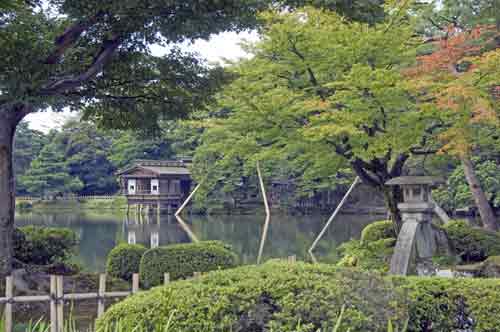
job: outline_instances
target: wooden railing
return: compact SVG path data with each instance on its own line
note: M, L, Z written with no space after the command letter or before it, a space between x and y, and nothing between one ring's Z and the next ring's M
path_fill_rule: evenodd
M50 275L50 289L49 294L33 296L14 296L14 280L12 276L5 277L5 297L0 297L0 304L5 304L4 313L4 322L5 332L12 332L14 327L13 314L13 305L16 303L48 302L50 306L50 332L64 332L64 302L69 301L97 300L97 318L101 317L105 311L105 300L112 298L124 298L140 291L139 274L135 273L132 278L131 291L106 291L106 274L99 274L98 291L90 293L64 293L63 284L63 276ZM170 273L164 273L164 285L170 284ZM290 256L284 260L291 264L296 262L296 256ZM195 279L201 276L201 272L194 272L193 277Z
M0 304L5 304L4 311L4 322L5 332L12 332L14 327L13 314L13 305L17 303L31 303L36 302L49 303L50 307L50 332L63 332L64 326L64 303L68 301L97 300L97 318L101 317L104 313L105 309L105 299L116 298L124 298L140 291L139 284L139 274L133 274L131 289L130 291L120 291L106 292L106 274L100 274L98 288L97 292L87 293L69 293L65 294L63 288L63 276L50 275L50 294L33 296L14 296L14 280L12 276L5 277L5 297L0 298ZM165 285L170 282L170 277L168 273L164 273L164 280ZM193 277L198 277L200 273L195 273Z

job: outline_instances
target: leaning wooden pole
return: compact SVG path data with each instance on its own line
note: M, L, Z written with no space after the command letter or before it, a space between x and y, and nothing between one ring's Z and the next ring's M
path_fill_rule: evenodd
M260 168L260 165L258 161L257 164L257 172L259 180L262 195L264 203L266 215L264 226L261 238L259 250L257 260L257 264L260 264L261 258L262 260L263 251L267 235L270 222L270 210L267 198L267 196Z
M200 182L189 195L183 203L175 213L175 216L179 216L187 205L188 205L192 198L200 187L202 183L203 182Z
M184 209L188 204L197 191L201 186L203 182L203 181L199 183L189 195L183 203L175 213L175 216L177 220L181 226L188 235L193 242L199 242L199 240L195 234L194 234L190 228L184 221L181 217L180 215Z
M312 244L308 251L314 263L318 262L313 254L313 251L334 219L340 211L343 206L352 192L356 186L360 181L360 177L356 177L354 181L351 185L349 189L342 199L341 201L333 213L328 220L324 227L319 234Z

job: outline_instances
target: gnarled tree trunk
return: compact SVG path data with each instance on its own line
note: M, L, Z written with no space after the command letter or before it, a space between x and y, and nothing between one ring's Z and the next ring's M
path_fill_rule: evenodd
M489 230L495 231L499 230L497 222L494 214L492 208L489 203L478 179L474 169L474 166L469 157L463 156L461 160L464 170L465 176L474 199L476 205L479 211L484 227Z
M393 223L396 234L399 234L403 223L401 213L397 205L403 201L403 197L401 189L396 186L389 187L384 184L391 179L402 175L404 166L409 157L409 154L401 154L392 159L395 161L390 166L391 157L389 152L385 159L376 158L367 162L360 159L357 159L351 162L351 165L363 182L381 191L384 197L385 203L391 215L391 219Z
M401 189L397 186L388 187L385 185L382 189L382 191L388 211L390 212L391 218L396 234L399 234L403 224L401 213L398 207L399 203L403 202L403 198Z
M25 111L23 107L19 108L14 108L7 110L0 109L0 276L4 276L10 273L12 266L13 248L12 237L13 239L14 222L15 200L15 181L12 162L13 148L13 141L15 130L17 125L25 115Z

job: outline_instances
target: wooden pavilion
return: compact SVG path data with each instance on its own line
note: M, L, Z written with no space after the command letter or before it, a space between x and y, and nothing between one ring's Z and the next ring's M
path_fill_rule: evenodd
M186 160L156 161L150 160L139 160L134 162L132 166L118 172L121 191L127 199L128 211L131 206L136 206L138 210L142 211L145 207L150 211L157 208L157 212L166 212L170 214L174 213L186 198L189 194L191 186L191 174L189 168L190 161Z

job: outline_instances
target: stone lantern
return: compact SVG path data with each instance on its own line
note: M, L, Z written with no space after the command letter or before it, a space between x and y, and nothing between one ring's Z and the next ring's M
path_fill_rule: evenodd
M404 176L392 179L385 183L388 186L400 186L403 192L404 201L397 205L402 215L403 225L398 237L394 253L391 260L390 273L396 275L421 274L418 267L431 264L433 256L444 251L448 254L449 250L447 238L437 227L432 224L433 215L435 206L431 198L431 190L438 185L446 182L442 178L426 176Z

